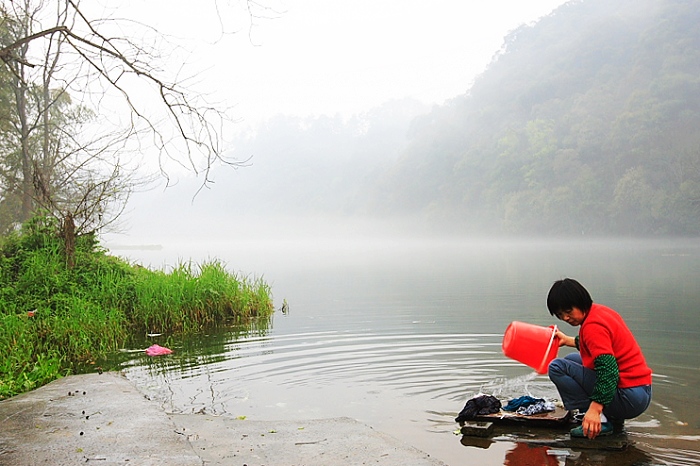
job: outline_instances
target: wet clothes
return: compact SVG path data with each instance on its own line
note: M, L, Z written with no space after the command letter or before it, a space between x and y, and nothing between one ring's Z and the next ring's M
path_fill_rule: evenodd
M542 401L530 405L525 407L521 407L516 410L517 414L528 416L538 414L554 411L555 409L555 404L552 402Z
M554 411L555 407L554 403L546 401L545 399L528 396L521 396L521 397L510 400L503 409L505 411L514 411L518 414L525 415L531 415Z
M521 396L521 397L510 400L507 404L503 409L505 411L516 411L521 408L529 406L540 402L544 402L545 400L541 398L536 398L529 396Z
M455 419L456 422L461 423L475 418L481 415L486 415L500 412L502 405L500 401L496 397L489 395L481 395L468 400L463 409Z

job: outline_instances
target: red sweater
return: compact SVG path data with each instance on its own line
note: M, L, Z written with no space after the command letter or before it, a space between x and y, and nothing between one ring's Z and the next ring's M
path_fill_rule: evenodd
M618 383L618 388L628 388L652 383L652 371L647 365L640 348L631 332L617 312L605 306L594 303L584 319L579 332L579 347L583 365L588 368L594 369L594 359L600 355L609 354L615 357L618 365L620 379Z

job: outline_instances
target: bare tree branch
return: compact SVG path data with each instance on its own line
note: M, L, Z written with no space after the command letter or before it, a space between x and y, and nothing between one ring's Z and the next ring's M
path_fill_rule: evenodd
M33 67L36 66L23 61L20 57L12 54L12 53L22 46L27 44L37 39L60 32L66 33L69 29L65 26L57 26L22 38L7 46L0 48L0 57L4 62L8 62L9 60L18 61L27 66Z
M206 103L202 95L192 92L183 85L185 81L158 68L158 49L137 43L126 34L108 35L109 27L120 24L114 19L91 19L78 0L11 0L9 5L0 5L0 14L9 34L0 36L0 73L12 73L16 107L22 118L10 115L6 124L19 148L17 158L2 160L3 154L12 152L0 147L0 179L24 196L32 196L31 202L70 219L75 231L104 226L115 220L106 215L109 203L114 202L116 217L125 209L124 200L140 182L132 170L139 165L125 165L118 154L147 144L146 135L157 152L157 170L170 183L169 172L171 161L203 177L198 192L211 183L211 171L218 163L236 167L247 165L249 159L241 161L229 159L224 155L223 132L227 117L224 111ZM82 126L90 121L83 116L83 103L107 122L111 111L116 124L111 132L104 131L105 124L100 125L94 137L88 137ZM245 0L251 30L257 19L274 17L277 12L254 0ZM141 90L143 86L151 91L144 104L135 90ZM56 22L48 27L41 22L48 17ZM56 12L45 13L47 5L55 5ZM7 198L7 189L0 189L0 197ZM27 183L33 186L33 192L28 192ZM80 104L72 104L76 94ZM119 99L115 109L113 96ZM126 109L123 115L116 111Z

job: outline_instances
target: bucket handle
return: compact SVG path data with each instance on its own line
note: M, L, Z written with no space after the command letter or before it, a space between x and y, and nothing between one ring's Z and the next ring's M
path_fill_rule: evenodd
M557 325L553 325L552 327L551 325L552 331L552 335L551 335L549 343L543 357L542 361L539 366L540 370L544 368L543 367L546 361L553 344L555 339L557 330L558 330Z

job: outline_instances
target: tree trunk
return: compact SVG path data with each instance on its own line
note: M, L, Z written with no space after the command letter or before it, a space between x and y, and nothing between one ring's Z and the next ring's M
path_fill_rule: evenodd
M63 223L63 236L65 248L65 252L66 264L69 269L73 268L75 264L75 224L72 216L69 212L64 218Z
M31 217L33 209L33 182L31 156L29 142L29 128L27 118L26 86L18 77L15 88L15 96L20 126L20 143L22 170L21 199L22 201L21 216L22 223Z

